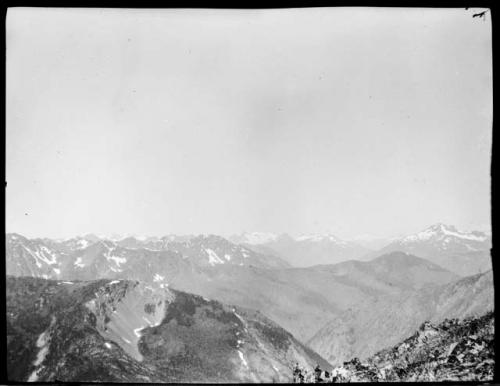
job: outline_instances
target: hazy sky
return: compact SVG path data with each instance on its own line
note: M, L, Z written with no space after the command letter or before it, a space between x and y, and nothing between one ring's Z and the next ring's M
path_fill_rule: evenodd
M87 233L130 233L154 235L193 233L231 234L246 231L288 232L294 234L330 231L347 239L362 234L390 236L417 231L439 221L465 229L490 229L490 160L492 125L491 19L472 18L473 9L411 9L356 8L265 10L127 10L10 8L7 18L6 230L31 236L66 237Z

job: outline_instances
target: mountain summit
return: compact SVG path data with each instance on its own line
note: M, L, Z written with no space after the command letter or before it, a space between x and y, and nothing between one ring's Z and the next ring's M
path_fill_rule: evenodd
M432 240L441 241L446 244L455 239L482 243L488 240L488 237L485 233L477 231L467 232L458 231L454 226L441 223L437 223L415 234L404 237L401 241L403 242L412 242L418 240ZM446 249L447 245L443 245L443 248Z
M485 272L492 269L490 250L491 246L491 237L485 233L477 231L467 232L457 230L454 226L437 223L419 232L395 240L385 247L378 251L367 254L370 259L386 253L397 251L406 252L429 260L451 271L463 276L481 272Z

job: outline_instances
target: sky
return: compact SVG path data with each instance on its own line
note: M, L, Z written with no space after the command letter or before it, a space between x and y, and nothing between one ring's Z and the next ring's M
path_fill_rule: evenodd
M438 221L466 230L490 230L490 164L492 125L492 51L490 16L472 18L477 9L319 8L261 10L135 10L36 8L10 8L7 13L6 174L6 230L30 237L70 237L87 233L152 235L213 233L224 235L255 231L297 234L330 232L345 239L361 236L388 237L416 232Z

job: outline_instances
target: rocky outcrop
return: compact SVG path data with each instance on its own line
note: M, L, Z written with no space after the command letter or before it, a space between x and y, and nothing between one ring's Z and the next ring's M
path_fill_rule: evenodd
M412 336L391 348L379 352L363 362L355 358L334 369L331 375L330 381L337 382L429 382L452 381L489 381L493 380L495 362L494 347L494 322L493 311L479 318L472 317L461 321L457 319L447 319L437 326L426 321Z

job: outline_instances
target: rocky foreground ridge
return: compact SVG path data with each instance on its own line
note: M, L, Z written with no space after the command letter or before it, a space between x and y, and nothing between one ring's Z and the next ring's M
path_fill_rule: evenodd
M463 320L453 319L447 319L437 325L426 322L409 338L391 348L380 351L362 363L357 357L334 369L331 373L325 372L303 371L294 375L294 382L328 382L342 383L347 382L430 382L453 381L493 381L495 363L494 342L494 315L492 311L480 317L470 317Z

